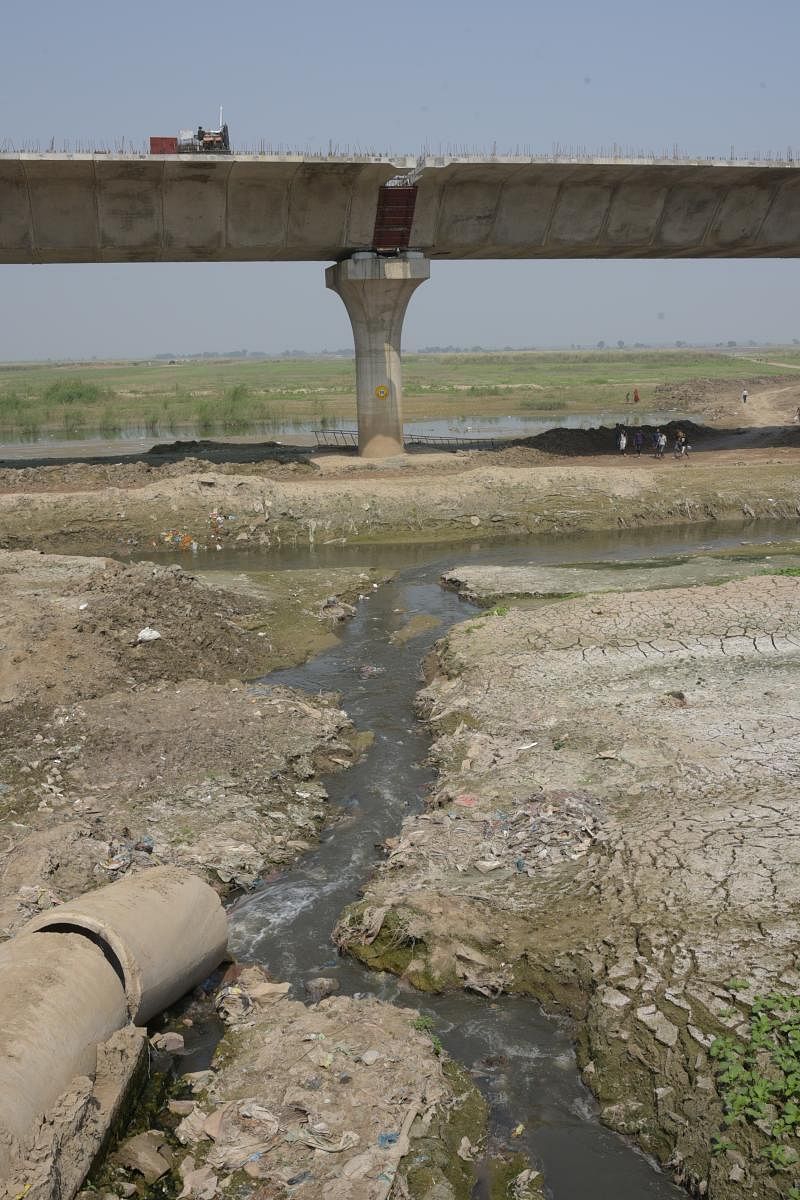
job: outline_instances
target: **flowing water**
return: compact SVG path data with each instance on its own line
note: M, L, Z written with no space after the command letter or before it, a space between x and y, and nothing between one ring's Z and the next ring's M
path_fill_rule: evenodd
M275 978L290 980L295 994L302 998L304 981L316 975L336 976L343 994L371 993L429 1014L446 1049L468 1068L490 1102L493 1143L526 1151L544 1173L547 1195L558 1200L592 1195L593 1200L636 1200L685 1196L648 1159L598 1121L596 1104L578 1074L568 1023L545 1015L531 1000L503 998L494 1003L466 993L439 997L417 994L389 975L370 973L351 960L337 957L329 939L337 915L353 899L380 857L378 844L398 830L404 815L420 810L435 774L425 761L430 738L413 716L413 699L420 684L419 663L434 640L473 609L438 586L438 575L450 564L472 557L467 550L433 563L431 547L405 551L406 559L418 559L362 603L337 646L303 666L271 674L267 680L310 691L335 690L358 729L373 731L374 742L359 764L326 781L331 800L344 816L324 834L320 846L291 870L239 900L231 912L231 945L239 958L265 963ZM483 562L629 561L738 543L743 531L711 532L695 528L620 535L591 535L558 545L553 541L472 551ZM439 626L407 642L393 643L389 637L417 613L437 617ZM746 529L752 540L766 540L768 529ZM510 1141L511 1129L523 1124L523 1135ZM475 1197L488 1196L487 1185L478 1183ZM375 556L361 548L362 562ZM336 547L336 562L342 563L342 547Z

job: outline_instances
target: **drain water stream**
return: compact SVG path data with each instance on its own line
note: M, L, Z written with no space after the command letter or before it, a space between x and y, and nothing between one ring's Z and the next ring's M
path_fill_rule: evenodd
M444 563L408 568L364 602L337 646L300 668L277 672L268 679L309 691L332 690L342 694L342 705L360 730L372 730L375 742L359 764L325 782L332 802L344 812L343 818L325 834L319 847L292 870L241 899L231 910L231 948L239 958L264 963L276 979L289 980L300 998L305 979L321 974L337 976L342 994L372 993L431 1015L444 1047L468 1068L490 1102L492 1131L499 1143L507 1140L514 1125L523 1124L526 1133L508 1144L527 1153L544 1172L547 1194L557 1200L590 1195L596 1200L676 1199L686 1196L635 1149L598 1122L594 1100L579 1078L567 1025L544 1015L531 1000L502 999L495 1003L467 994L432 997L405 989L392 977L370 973L346 958L337 958L329 938L334 922L379 859L377 845L397 831L405 814L422 808L424 794L435 774L425 763L429 738L414 718L412 705L419 682L419 663L430 645L452 624L465 618L471 610L436 582ZM389 636L419 612L439 618L439 626L406 643L392 644ZM380 669L364 678L359 671L364 665ZM475 1197L489 1196L479 1182ZM640 552L653 552L649 538ZM604 550L619 553L618 542ZM528 543L529 560L536 553Z

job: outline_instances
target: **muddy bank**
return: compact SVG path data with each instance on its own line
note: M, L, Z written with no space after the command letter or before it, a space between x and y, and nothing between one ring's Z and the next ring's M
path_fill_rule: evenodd
M579 1051L585 1075L610 1125L635 1137L695 1193L723 1199L784 1196L797 1179L794 1087L800 1000L800 844L796 819L796 717L800 695L800 583L793 578L762 577L712 587L593 596L468 620L442 642L421 704L433 731L440 783L425 814L406 819L400 837L387 842L387 860L337 929L339 943L371 966L392 970L423 989L466 988L494 998L504 992L529 994L582 1020Z
M94 1181L104 1191L159 1180L161 1187L199 1197L256 1195L284 1199L299 1189L312 1200L387 1200L388 1195L465 1200L473 1193L475 1160L486 1150L487 1107L468 1075L444 1055L414 1010L390 1005L368 995L360 998L328 996L320 986L318 1003L304 1004L288 997L289 983L272 982L260 968L232 969L217 998L229 1026L208 1070L183 1076L156 1128L124 1141ZM541 1200L536 1173L519 1163L509 1172L509 1185L517 1179L519 1200Z
M717 584L745 576L786 571L800 571L800 554L783 544L779 549L770 547L770 554L753 548L749 556L743 549L734 554L724 552L677 557L672 561L650 560L601 564L581 564L550 567L541 565L499 566L464 565L450 569L441 576L442 586L458 593L461 598L482 607L564 598L586 593L615 592Z
M36 471L0 495L0 548L72 550L85 554L177 550L201 556L225 547L267 551L286 546L350 542L470 540L586 529L605 529L697 521L766 517L796 521L799 503L796 450L710 451L687 462L611 457L575 459L542 458L541 451L517 446L513 466L491 461L491 456L406 456L377 465L359 460L320 460L320 470L310 475L269 477L255 473L230 473L198 464L175 477L154 470L143 485L112 485L98 477L94 486L70 485L70 472L89 469L61 467L62 480L47 490L35 490Z
M361 741L333 695L321 694L312 700L288 688L248 686L242 681L303 657L335 638L334 628L356 610L342 597L330 593L331 584L352 595L371 585L368 571L314 572L306 587L287 579L235 590L211 586L176 567L20 552L0 554L0 701L0 929L7 937L33 913L90 888L159 862L179 863L204 875L222 892L244 887L305 851L331 816L319 775L346 767L360 752Z

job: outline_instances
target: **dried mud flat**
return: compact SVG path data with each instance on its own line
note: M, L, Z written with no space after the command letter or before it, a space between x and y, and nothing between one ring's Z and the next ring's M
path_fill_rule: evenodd
M527 993L580 1019L579 1050L585 1078L598 1095L605 1122L639 1139L692 1193L722 1199L788 1196L798 1183L797 1091L800 1042L800 862L797 731L800 695L800 580L761 576L711 587L591 596L481 617L456 627L440 645L420 706L437 738L433 752L442 777L426 813L406 819L400 837L387 843L387 860L336 929L339 943L368 964L396 971L421 988L465 987L486 994Z

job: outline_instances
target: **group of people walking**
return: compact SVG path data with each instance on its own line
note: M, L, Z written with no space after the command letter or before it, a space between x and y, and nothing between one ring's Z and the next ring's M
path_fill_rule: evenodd
M618 451L624 456L630 451L640 457L645 446L645 436L643 430L637 427L629 431L623 424L617 424L615 433ZM668 441L667 435L661 428L655 428L651 435L651 448L653 456L657 458L663 458L666 450ZM675 440L673 446L673 457L678 458L687 458L691 449L683 429L677 429L675 435Z

